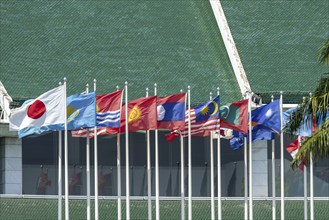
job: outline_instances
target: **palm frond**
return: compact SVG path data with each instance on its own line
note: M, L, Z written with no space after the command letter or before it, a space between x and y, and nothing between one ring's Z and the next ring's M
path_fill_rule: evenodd
M319 56L318 58L319 62L324 64L329 65L329 37L324 43L322 47L320 48L319 52Z
M315 160L318 158L322 158L329 157L329 119L327 119L319 128L313 135L313 136L306 139L298 151L296 155L296 156L291 163L291 165L293 168L297 167L299 163L303 161L307 163L308 162L310 161L310 152L312 152L313 160Z

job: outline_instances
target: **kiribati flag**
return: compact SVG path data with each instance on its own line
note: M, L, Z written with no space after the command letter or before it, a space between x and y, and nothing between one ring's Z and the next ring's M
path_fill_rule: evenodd
M101 95L97 96L96 105L96 119L97 127L99 128L103 127L118 128L120 127L120 117L122 101L122 96L123 90L119 90L117 91L109 94Z
M114 134L119 132L120 124L120 119L122 102L122 98L123 90L119 90L117 91L103 95L98 95L96 98L96 117L97 135ZM80 130L72 131L72 137L86 137L87 130L85 129ZM94 130L90 128L89 133L90 137L94 136Z
M186 97L186 93L182 93L178 94L174 94L166 97L158 97L157 100L157 106L158 128L161 129L174 129L183 130L185 127L185 115Z

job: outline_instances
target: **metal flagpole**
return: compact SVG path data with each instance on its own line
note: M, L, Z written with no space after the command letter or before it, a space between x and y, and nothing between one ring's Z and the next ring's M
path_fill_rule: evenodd
M58 151L58 220L61 220L62 218L62 135L61 131L58 131Z
M98 220L99 218L99 212L98 195L98 154L97 137L97 126L95 126L94 129L94 180L95 196L94 194L95 200L95 220ZM96 79L94 79L94 90L96 93Z
M58 220L61 220L62 218L62 131L58 131ZM61 82L59 83L60 87L62 85Z
M314 176L312 175L314 175L313 171L314 173L314 168L312 152L311 150L310 155L310 219L313 220L314 220L314 184L313 186L314 182Z
M148 197L148 219L151 220L152 218L152 208L151 191L151 172L150 155L150 131L148 130L146 131L147 139L147 179ZM146 97L150 96L149 95L148 88L146 88Z
M252 131L251 108L251 104L252 94L250 91L249 95L248 108L249 126L249 194L250 198L249 205L249 219L252 220L253 218L253 193L252 174L252 136Z
M276 184L275 179L275 141L274 139L270 142L272 142L272 219L275 220L276 218L276 195L275 188ZM275 101L274 100L274 96L272 94L271 98L271 102Z
M65 117L64 132L64 144L65 162L65 168L64 166L65 172L65 219L68 220L69 220L69 203L68 192L69 188L68 183L68 142L67 123L67 112L66 105L67 107L66 94L66 81L67 81L66 77L64 77L64 81L65 97L64 104L65 108L64 119Z
M307 168L306 164L304 164L303 168L304 186L304 219L307 220L308 218L308 206L307 189ZM299 148L301 147L301 138L302 137L298 136L298 140ZM305 103L305 97L303 97L303 103Z
M244 219L247 220L248 218L248 152L247 137L244 137ZM246 93L244 96L244 99L248 98L247 97ZM248 116L249 118L249 115Z
M91 219L91 215L90 198L90 182L91 184L90 177L90 143L89 130L87 127L86 136L87 134L86 141L86 179L87 197L87 220L89 220ZM89 93L89 86L87 83L86 88L86 93Z
M126 124L125 129L126 134L125 138L126 144L126 219L130 220L130 193L129 174L129 140L128 117L128 82L125 82L125 120Z
M214 184L214 166L213 149L213 131L210 131L210 162L211 182L210 180L211 188L211 219L215 219L215 207ZM212 99L212 92L210 92L210 102Z
M118 206L118 219L121 220L122 217L121 212L121 154L120 137L120 130L117 135L117 182ZM121 115L122 103L122 99L121 97L120 114ZM117 91L119 90L119 86L116 87ZM121 120L121 116L120 117Z
M247 220L248 218L248 152L247 137L244 137L244 189L245 187L244 194L244 219Z
M180 141L181 165L181 219L184 220L185 218L185 196L184 177L184 138L182 134L180 134ZM183 91L181 88L180 92L183 93ZM186 103L186 100L185 101Z
M310 151L310 219L313 220L314 220L314 172L313 174L314 170L313 158L312 151ZM312 97L312 93L309 93L310 99L310 101ZM312 124L313 122L313 114L312 116ZM312 128L312 132L313 134L313 130ZM312 127L313 129L313 124Z
M188 219L191 220L192 218L192 171L191 150L191 112L190 93L190 86L188 86Z
M283 92L281 90L280 92L280 121L281 125L280 138L280 148L281 150L280 155L281 163L280 167L281 171L281 220L282 220L285 218L284 207L284 154L283 131L282 126L283 128L283 103L282 96Z
M185 218L185 205L184 184L184 139L183 135L180 135L180 139L181 155L181 219L184 220Z
M160 219L160 215L159 198L159 166L158 149L158 131L156 128L155 133L155 185L156 203L156 219L158 220ZM155 82L154 87L154 94L156 97L157 93L157 85Z
M220 119L218 119L218 123L217 140L217 179L218 197L218 220L221 220L222 218L222 210L221 193L221 145L220 140L221 142L220 133ZM217 93L218 97L220 93L219 91L219 87L217 87Z
M303 169L304 179L304 219L307 220L308 218L307 201L307 176L306 169L307 169L305 165L304 165ZM302 147L301 146L301 136L298 136L298 148Z

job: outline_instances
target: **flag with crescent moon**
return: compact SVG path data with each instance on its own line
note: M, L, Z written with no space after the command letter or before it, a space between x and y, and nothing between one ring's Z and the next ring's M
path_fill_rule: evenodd
M206 102L191 109L191 135L194 136L210 136L210 131L219 129L219 125L220 103L220 98L221 97L217 96L211 100ZM188 110L186 110L185 119L185 128L184 130L176 131L185 137L189 136L188 135Z
M246 99L247 100L243 100L236 102L229 103L221 106L220 109L220 127L233 129L233 130L241 132L245 134L248 134L248 100Z

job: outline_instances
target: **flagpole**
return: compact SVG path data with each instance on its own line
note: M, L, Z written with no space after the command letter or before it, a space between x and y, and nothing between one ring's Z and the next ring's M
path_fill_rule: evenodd
M222 218L222 213L221 190L221 145L220 140L221 142L220 131L220 119L218 119L217 144L217 179L218 197L218 220L221 220ZM217 88L217 93L218 97L220 95L219 88L218 86ZM220 118L220 115L219 116Z
M307 191L307 167L305 163L303 167L304 189L304 219L307 220L308 218L308 208ZM302 137L298 136L298 143L299 145L298 150L301 146L301 138ZM305 104L305 97L303 97L303 104Z
M58 220L61 220L62 218L62 136L61 131L58 131L58 135L59 135L58 140L59 144L58 142Z
M275 220L276 218L276 193L275 188L276 184L275 179L275 141L274 139L270 142L272 142L272 219ZM271 98L271 102L275 101L274 100L274 96L272 94Z
M245 187L244 194L244 219L247 220L248 218L248 152L247 137L244 137L244 189Z
M303 170L304 184L304 219L307 220L308 218L307 201L307 171L306 173L307 168L304 164ZM301 145L301 136L298 136L298 149L300 149Z
M99 218L99 212L98 195L98 154L97 137L97 127L95 124L94 131L94 179L95 185L94 183L95 196L94 194L95 200L95 220L98 220ZM94 79L94 90L96 93L96 79Z
M283 92L281 90L280 92L280 121L281 125L280 138L280 145L281 150L280 155L281 163L280 167L281 171L281 220L284 220L285 216L284 203L284 154L283 131L282 126L283 128L283 103L282 96Z
M188 219L191 220L192 218L192 171L191 150L191 112L190 93L190 86L188 86Z
M314 220L314 169L313 158L312 151L310 151L310 219L313 220ZM312 97L312 93L309 93L310 99L310 101ZM313 114L312 116L312 124L313 122ZM313 134L313 130L312 128L312 132ZM313 128L313 125L312 126Z
M129 175L129 138L128 114L128 83L126 80L125 85L125 123L125 128L126 136L125 134L126 148L126 219L129 220L130 218L130 194Z
M180 134L180 140L181 158L181 219L184 220L185 218L185 195L184 178L184 138L182 134Z
M244 137L244 219L247 220L248 218L248 152L247 137ZM245 99L247 98L247 94L244 94L243 98ZM248 116L249 118L249 115Z
M87 197L87 220L89 220L91 219L91 215L90 198L90 162L90 143L89 130L87 127L86 136L87 134L86 141L86 179ZM86 93L89 93L89 84L87 84L86 87Z
M252 220L253 218L253 192L252 173L252 135L252 129L251 110L251 104L252 94L250 91L249 95L248 106L249 127L249 194L250 198L249 205L249 219Z
M58 220L61 220L62 218L62 131L58 131ZM60 87L62 84L60 81L59 83Z
M67 123L67 110L66 105L67 107L66 92L66 86L67 80L65 76L64 79L64 84L65 96L64 103L65 109L64 116L65 120L64 127L64 144L65 162L65 168L64 166L65 172L65 219L68 220L69 220L69 206L68 189L69 191L68 182L68 142Z
M117 134L117 182L118 206L118 219L121 220L122 216L121 211L121 176L121 154L120 137L120 129L119 127L119 131ZM122 99L121 97L120 111L120 115L121 115L122 103ZM117 91L119 90L119 86L116 87ZM121 117L120 118L121 120Z
M146 131L147 139L147 180L148 198L148 219L151 220L152 218L152 208L151 191L151 172L150 155L150 131L148 130ZM149 90L150 89L146 88L146 97L150 96L149 95Z
M184 138L182 134L180 132L180 141L181 165L181 219L184 220L185 218L185 195L184 178ZM181 88L180 93L183 93L183 91ZM186 104L186 99L185 102Z
M313 220L314 220L314 188L313 183L314 185L314 176L312 175L314 175L313 171L314 173L314 168L312 152L311 150L310 155L310 219Z
M210 163L211 181L210 179L211 187L211 219L215 219L215 206L214 189L214 168L213 151L213 131L210 131ZM210 92L210 102L212 99L212 92Z
M156 128L155 133L155 185L156 203L156 219L158 220L160 219L160 215L159 198L159 166L158 149L158 131ZM155 82L154 87L154 94L156 97L157 93L157 85Z

